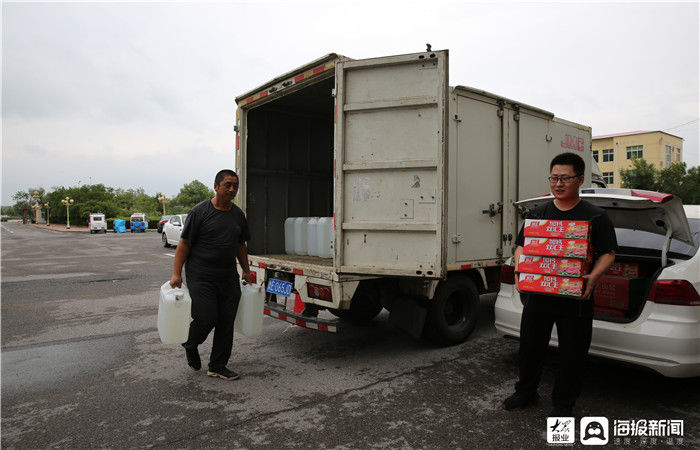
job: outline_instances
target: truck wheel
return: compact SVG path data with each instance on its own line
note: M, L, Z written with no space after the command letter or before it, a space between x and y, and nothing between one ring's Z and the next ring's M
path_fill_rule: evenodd
M162 233L162 237L163 247L165 248L167 248L171 245L168 242L167 237L165 233Z
M424 331L425 337L436 344L448 346L460 343L466 340L474 329L477 322L480 304L478 291L473 281L468 278L454 278L440 284L432 302L426 319Z
M106 234L107 233L107 229L103 229L103 234Z
M350 309L346 310L329 309L329 311L337 317L357 323L364 323L372 320L382 311L383 307L379 298L379 292L368 285L361 282L352 297Z

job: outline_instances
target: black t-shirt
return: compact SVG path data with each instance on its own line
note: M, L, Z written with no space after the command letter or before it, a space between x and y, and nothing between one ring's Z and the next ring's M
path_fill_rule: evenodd
M527 218L545 220L584 220L591 222L591 242L594 252L594 265L600 255L616 250L617 244L614 226L604 209L598 207L582 199L574 208L564 211L557 208L552 200L530 211ZM580 315L593 316L593 302L592 297L587 301L582 301L578 299L562 296L532 294L528 293L520 293L521 297L532 307L554 313L569 315ZM524 228L522 226L515 242L519 246L524 246Z
M210 199L199 203L192 208L187 216L181 237L189 242L191 247L186 263L187 276L210 280L219 280L230 277L238 278L235 260L238 253L239 246L249 240L250 236L246 218L241 209L233 204L230 210L224 211L216 209Z

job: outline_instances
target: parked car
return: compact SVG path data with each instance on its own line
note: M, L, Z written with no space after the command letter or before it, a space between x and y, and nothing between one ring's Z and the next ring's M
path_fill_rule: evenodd
M102 213L90 213L88 221L88 228L91 234L100 232L107 233L107 223L105 219L105 215Z
M157 226L157 231L158 233L162 233L163 228L164 224L168 221L170 217L173 217L170 215L163 215L160 220Z
M130 216L130 232L138 231L145 232L148 227L148 222L145 213L135 213Z
M176 246L179 241L182 230L184 226L187 214L172 215L166 224L163 226L162 237L163 246L167 248L171 245Z
M700 244L700 206L683 207L679 199L669 194L627 189L594 189L582 189L582 198L606 210L615 226L618 243L615 263L631 263L638 269L637 288L624 296L628 301L626 309L595 308L590 354L648 368L668 377L689 377L700 376ZM512 259L502 267L501 287L495 305L495 327L504 336L518 337L523 306L515 284L515 274ZM520 201L518 205L530 209L553 197L549 196ZM557 346L557 334L553 331L550 345Z

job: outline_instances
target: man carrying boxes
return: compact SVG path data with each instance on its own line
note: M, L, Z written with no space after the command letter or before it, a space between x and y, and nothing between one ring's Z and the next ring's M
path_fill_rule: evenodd
M556 323L559 343L559 365L552 397L553 408L549 416L572 416L575 402L580 393L585 359L591 342L593 310L592 294L598 280L614 261L617 244L613 225L605 211L580 198L579 189L584 182L585 163L581 157L572 153L561 153L551 161L549 181L554 200L534 209L517 237L514 259L518 282L517 286L524 304L520 328L519 379L515 386L515 393L503 402L502 407L507 410L527 407L538 401L537 390L552 329Z

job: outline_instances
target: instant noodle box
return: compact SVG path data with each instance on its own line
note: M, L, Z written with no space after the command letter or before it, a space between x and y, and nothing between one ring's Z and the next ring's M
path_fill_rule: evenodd
M520 291L571 296L581 296L583 293L583 278L563 277L539 274L520 273L518 277L518 290Z
M605 273L605 275L618 276L629 278L639 278L639 266L637 263L619 262L614 262L608 269Z
M633 279L622 277L603 275L598 281L595 287L593 295L594 299L594 305L600 307L614 308L622 310L629 310L630 298L636 299L641 298L644 286L644 279Z
M624 311L612 308L594 306L594 314L597 316L603 316L623 318L624 316Z
M551 220L525 219L524 236L529 237L573 238L578 239L588 239L590 235L590 223L587 221Z
M518 272L552 275L575 277L580 277L588 272L588 263L581 259L571 258L563 258L528 255L520 255L518 263Z
M525 237L523 253L529 255L549 256L569 258L577 258L584 259L588 261L592 261L592 248L587 239L568 239L537 237Z

